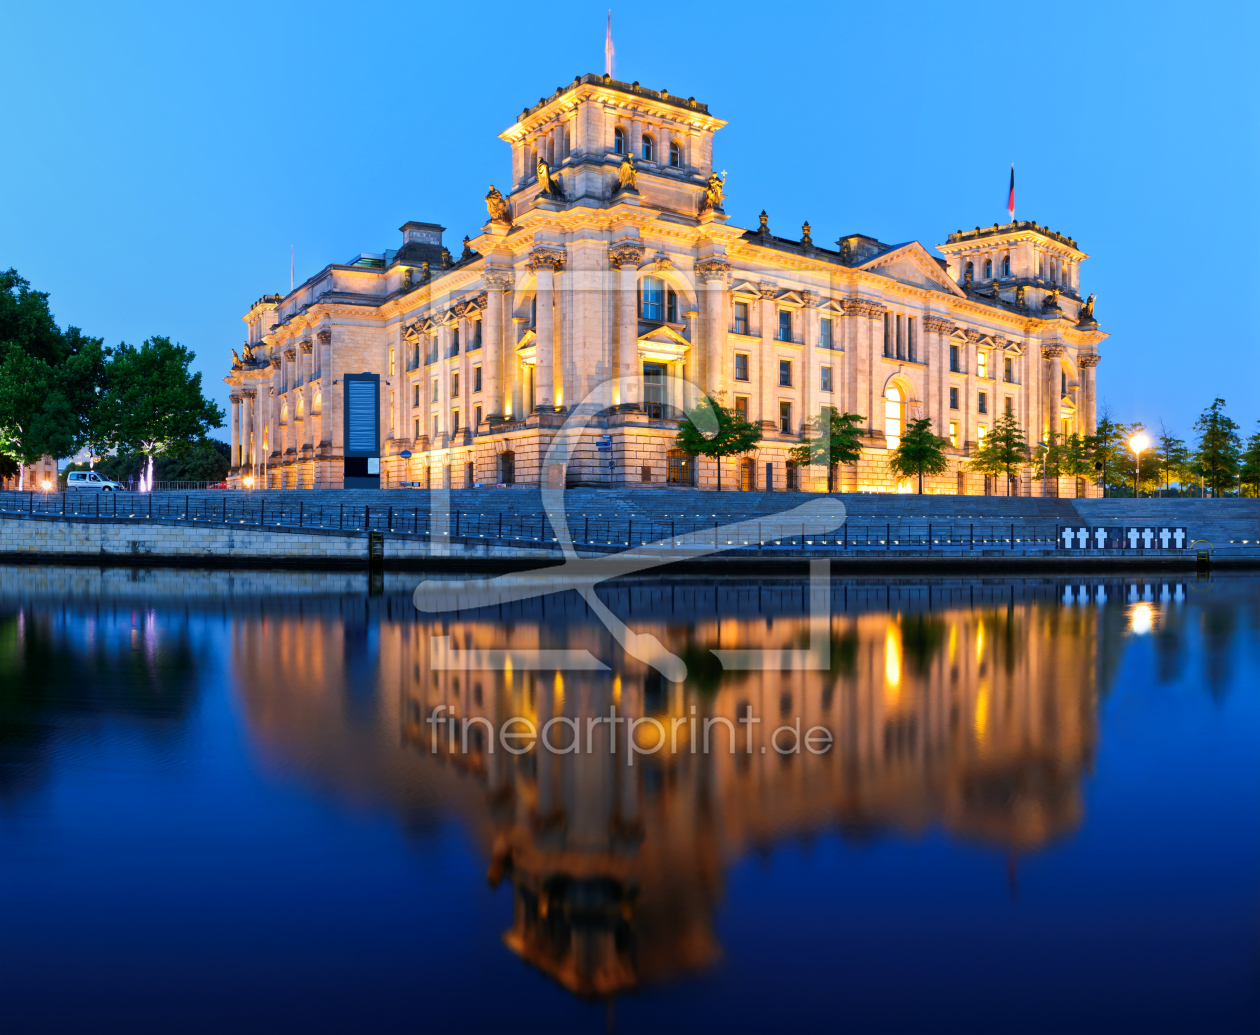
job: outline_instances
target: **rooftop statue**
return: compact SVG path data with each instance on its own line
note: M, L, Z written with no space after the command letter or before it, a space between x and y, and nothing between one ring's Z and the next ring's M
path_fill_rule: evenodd
M1080 320L1085 321L1094 319L1095 294L1091 293L1086 300L1083 305L1080 312Z
M510 225L512 221L510 207L507 201L494 185L491 185L488 193L485 198L489 216L491 221Z
M231 350L233 359L231 369L234 370L238 370L242 368L242 362L240 357L234 348Z
M540 157L536 166L538 184L542 189L542 193L558 198L564 198L559 182L551 173L548 163Z
M1047 310L1058 309L1058 301L1059 291L1055 288L1051 288L1048 292L1043 302L1043 308Z
M702 206L702 210L711 209L720 210L724 199L724 188L725 180L715 172L708 179L705 191L705 196Z
M636 191L637 174L632 155L626 154L619 168L617 191Z

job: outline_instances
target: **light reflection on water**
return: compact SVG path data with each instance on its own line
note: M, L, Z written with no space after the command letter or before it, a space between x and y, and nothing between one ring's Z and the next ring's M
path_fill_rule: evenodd
M101 951L91 913L118 909L130 919L122 954L143 962L168 953L210 969L174 978L171 996L213 986L218 1004L153 1015L153 1026L211 1027L220 1007L248 1027L339 1030L337 1011L391 1031L401 1020L442 1029L593 1027L592 1003L611 1003L622 1028L651 1027L659 1008L690 1028L830 1026L834 1018L796 983L829 959L845 967L846 1005L860 1028L1038 1028L1178 1025L1188 1017L1244 1024L1256 1019L1256 935L1236 918L1257 908L1255 810L1258 579L1063 579L834 581L827 671L724 672L712 648L803 649L810 641L804 581L655 580L604 586L600 598L638 633L651 633L688 664L688 681L674 685L623 652L575 594L432 618L410 608L411 579L391 575L373 596L361 576L7 569L0 601L0 680L5 731L0 759L0 828L9 858L4 907L4 991L33 1029L137 1028L135 998L112 986L99 1013L40 1001L68 954L72 974ZM223 908L283 952L293 989L337 1004L332 1014L294 1005L273 1015L273 996L198 939L222 921ZM485 735L512 717L575 720L585 751L512 755ZM1073 917L1068 943L1113 958L1111 987L1095 987L1068 964L1033 961L1057 936L1041 912ZM480 988L481 1012L408 1001L394 985L418 959L436 988ZM1089 912L1090 882L1119 866L1137 890L1126 929ZM163 866L157 891L93 879L94 853L121 865L138 849ZM230 901L175 894L176 873L205 866L204 852L232 867ZM502 671L434 668L431 636L467 652L505 649L516 662ZM943 942L931 963L921 953L947 936L1006 959L985 956L989 980L960 975L951 994L936 985L963 964ZM589 650L608 672L532 670L521 659L535 649ZM284 895L308 895L326 921L285 943ZM829 750L776 752L773 729L825 730ZM1170 947L1157 976L1113 959L1145 956L1156 918ZM890 997L874 966L898 968L905 986L926 991L913 1004ZM1194 898L1200 928L1176 932L1167 897ZM1216 819L1202 857L1174 822ZM858 946L818 939L817 917L850 924ZM1196 898L1211 880L1229 902L1214 926ZM1167 885L1150 881L1152 850L1179 862ZM640 723L631 756L628 729L595 721L611 709ZM176 930L155 913L171 893L187 913ZM975 908L958 929L941 921L956 896ZM370 980L347 962L367 952L382 969ZM471 721L466 742L438 721L452 714ZM1203 984L1204 944L1215 954L1215 984ZM1157 753L1165 772L1135 783ZM401 934L397 909L419 901ZM466 984L470 965L494 985ZM46 945L48 916L63 935ZM383 880L381 900L359 884ZM402 838L383 845L382 823ZM529 969L504 969L510 953Z

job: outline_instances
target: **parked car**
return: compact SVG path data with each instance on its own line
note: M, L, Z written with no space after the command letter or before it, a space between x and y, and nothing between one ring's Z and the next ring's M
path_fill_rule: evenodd
M67 477L67 491L98 491L102 492L123 491L124 487L119 483L105 478L94 471L71 471Z

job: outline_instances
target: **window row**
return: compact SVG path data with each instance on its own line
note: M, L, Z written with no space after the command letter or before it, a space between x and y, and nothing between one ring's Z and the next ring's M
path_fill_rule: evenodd
M750 382L749 354L736 352L734 358L735 362L734 377L737 382ZM793 361L780 358L778 384L783 387L793 387ZM820 390L826 392L833 392L833 368L829 365L824 365L820 368Z
M917 319L900 314L884 313L884 330L883 355L888 358L894 358L917 362Z
M988 379L992 376L989 366L989 350L983 349L978 349L976 355L976 376L981 379ZM949 351L950 372L961 373L960 356L960 346L951 343ZM1006 356L1003 359L1003 380L1007 383L1016 384L1014 376L1014 362L1012 357Z
M650 133L644 133L641 140L640 151L640 156L645 162L657 163L656 155L657 145L655 136ZM670 140L668 147L668 166L672 168L682 168L683 152L681 143L676 140ZM629 138L626 130L622 127L615 127L614 132L614 153L624 155L629 153Z
M482 366L475 366L472 371L472 393L482 392ZM460 373L452 370L450 378L451 386L450 397L457 398L460 394ZM439 378L431 378L431 383L430 403L437 403L439 394ZM413 385L412 407L417 407L421 406L421 387L419 381Z
M795 329L795 318L792 310L779 309L775 331L775 340L794 343L800 343L802 339ZM733 332L742 335L751 335L750 303L743 301L735 301L733 308ZM834 348L833 322L830 317L821 317L819 325L819 347L829 349Z
M792 402L780 399L779 406L779 431L783 434L793 434L792 413ZM735 396L735 411L743 420L749 420L749 398L745 396Z
M989 411L988 406L989 398L988 393L984 391L979 391L976 398L977 413L986 415ZM960 410L960 389L952 385L949 390L949 408L953 410ZM1013 397L1007 395L1004 399L1004 412L1008 414L1013 413L1014 402Z

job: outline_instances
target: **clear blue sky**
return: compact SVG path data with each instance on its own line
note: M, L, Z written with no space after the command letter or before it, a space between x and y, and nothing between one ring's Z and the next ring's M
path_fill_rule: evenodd
M1073 236L1090 255L1081 275L1109 339L1099 371L1100 393L1123 419L1160 420L1187 437L1195 415L1218 394L1247 432L1260 416L1260 332L1257 319L1259 4L690 4L614 6L617 77L696 97L731 124L717 137L717 166L728 170L730 221L751 226L764 206L773 232L795 235L806 218L821 243L852 232L934 245L955 229L1002 220L1009 164L1018 168L1017 214ZM209 392L226 406L222 374L244 334L243 311L263 293L287 291L291 244L299 282L329 262L398 245L405 220L440 221L452 250L484 221L487 184L509 185L510 152L496 137L522 108L582 72L602 72L605 4L55 4L1 1L0 78L7 114L0 172L0 267L13 266L51 297L56 318L117 343L164 333L194 349Z

